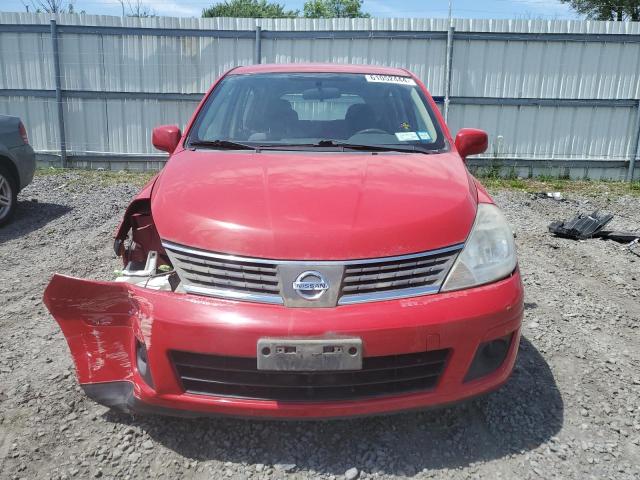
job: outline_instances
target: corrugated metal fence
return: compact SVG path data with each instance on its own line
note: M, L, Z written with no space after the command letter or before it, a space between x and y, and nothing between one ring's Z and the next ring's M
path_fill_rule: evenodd
M160 17L148 19L79 15L0 14L0 113L20 115L28 126L34 148L46 157L58 160L65 149L70 163L92 166L142 168L157 167L164 157L155 153L149 141L151 129L158 124L185 123L203 93L220 74L233 66L262 62L319 62L372 64L405 67L418 74L447 113L452 132L466 125L489 130L491 150L474 164L509 165L519 175L538 173L623 179L638 153L640 126L640 23L522 20L455 20L452 29L445 19L209 19Z

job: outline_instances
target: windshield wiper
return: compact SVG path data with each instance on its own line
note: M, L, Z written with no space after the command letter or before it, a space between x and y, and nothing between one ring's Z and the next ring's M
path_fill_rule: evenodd
M413 145L405 145L385 144L381 145L363 144L355 144L347 142L338 142L331 140L322 140L317 143L305 143L275 144L259 145L258 148L262 150L292 150L304 148L338 148L342 150L348 149L353 150L378 152L379 151L388 151L415 152L427 154L440 152L424 150Z
M202 140L197 140L189 142L189 147L198 147L219 149L240 150L257 150L257 147L252 146L247 144L239 143L227 140L219 140L208 141Z
M199 147L216 149L243 150L292 150L302 148L336 148L352 150L378 152L391 151L421 153L425 154L442 153L437 150L425 150L416 145L379 144L380 145L368 144L356 144L345 142L330 140L322 140L317 143L283 144L274 143L272 144L252 145L225 140L214 140L212 141L200 140L189 141L189 147Z
M322 147L339 147L352 150L371 151L388 151L411 152L430 154L436 152L423 149L416 145L379 144L375 145L369 144L355 144L347 142L338 142L331 140L322 140L313 146Z

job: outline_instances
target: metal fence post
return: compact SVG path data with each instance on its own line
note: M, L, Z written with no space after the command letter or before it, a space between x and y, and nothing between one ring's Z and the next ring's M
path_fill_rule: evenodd
M636 161L640 161L640 100L638 100L636 120L636 132L634 142L632 149L632 157L630 158L630 162L627 177L627 181L632 182L634 178L634 170Z
M50 20L50 28L54 66L55 94L57 109L59 140L59 146L60 150L62 167L66 167L67 160L66 139L64 121L64 114L62 100L61 75L60 70L58 40L57 25L55 20Z
M261 62L261 55L262 57L261 48L261 41L262 37L261 34L261 30L262 30L260 26L256 26L255 29L255 42L254 63L256 64L260 64Z
M450 99L451 86L452 64L453 45L455 26L450 26L447 33L446 55L445 76L445 83L444 112L444 118L446 123L448 120L448 115Z

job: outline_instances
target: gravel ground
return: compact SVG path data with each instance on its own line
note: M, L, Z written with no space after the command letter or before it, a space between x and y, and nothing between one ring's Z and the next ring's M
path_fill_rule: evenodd
M41 302L42 291L54 271L109 280L118 264L111 251L111 236L129 200L138 189L130 180L95 182L96 175L69 173L39 176L21 195L15 223L0 231L0 473L0 478L268 478L522 478L640 478L640 437L639 258L624 250L619 244L597 240L578 242L550 237L545 226L552 220L601 207L617 213L613 226L623 229L640 227L640 197L609 195L605 186L596 194L569 192L567 201L540 199L522 191L496 189L492 192L515 228L526 290L526 311L521 348L514 374L506 386L482 400L447 409L374 418L310 423L249 421L229 419L188 420L156 417L133 417L115 413L86 399L77 385L65 340Z

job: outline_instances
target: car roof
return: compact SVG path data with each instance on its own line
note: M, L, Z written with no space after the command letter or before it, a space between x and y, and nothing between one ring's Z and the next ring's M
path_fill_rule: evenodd
M383 75L406 76L411 75L405 70L400 68L369 65L343 64L307 63L297 63L295 64L262 64L238 67L230 72L231 75L253 74L266 73L345 73L368 74Z

